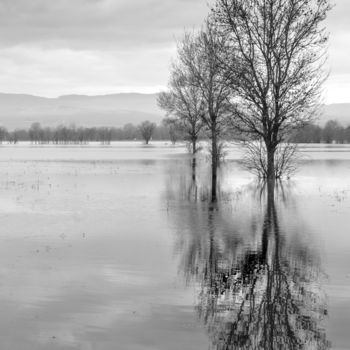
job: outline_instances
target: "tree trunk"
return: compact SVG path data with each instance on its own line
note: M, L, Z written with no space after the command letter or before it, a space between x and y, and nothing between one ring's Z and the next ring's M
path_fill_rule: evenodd
M275 158L274 160L275 151L276 149L270 145L266 145L267 157L267 171L266 178L269 180L274 180L276 176L275 173Z
M192 154L194 155L197 151L196 142L196 138L193 138L192 141Z
M210 208L209 207L208 215L208 219L209 241L209 247L208 268L207 275L206 277L209 282L210 287L215 288L216 286L216 282L218 269L217 264L218 266L218 261L216 252L215 235L214 211L214 206Z
M271 233L273 231L275 222L275 204L274 200L275 182L275 178L271 179L267 179L266 184L265 182L265 187L267 198L266 208L263 228L262 241L261 263L266 265L268 258L268 246Z
M192 162L192 180L195 181L196 181L196 159L197 158L193 157Z
M217 137L215 130L215 128L212 128L212 178L211 197L211 201L214 202L217 200L217 177L218 157Z

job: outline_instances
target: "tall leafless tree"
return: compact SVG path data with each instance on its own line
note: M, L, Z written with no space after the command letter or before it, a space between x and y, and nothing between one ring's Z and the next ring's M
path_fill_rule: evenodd
M178 48L181 65L191 78L188 83L200 91L201 96L205 103L205 113L201 116L206 127L211 143L212 185L212 201L216 201L217 171L220 155L220 142L226 130L229 107L228 101L232 91L225 81L221 67L221 51L224 46L224 37L218 35L215 28L208 18L203 28L198 34L186 33Z
M234 126L252 140L263 140L266 156L266 168L263 172L265 178L276 178L275 168L276 152L280 145L286 141L292 130L304 126L313 116L319 101L322 84L326 75L322 69L325 58L325 44L327 40L327 34L322 24L330 8L329 0L217 0L212 13L218 28L226 37L226 57L223 62L230 85L240 97L235 99L235 113Z

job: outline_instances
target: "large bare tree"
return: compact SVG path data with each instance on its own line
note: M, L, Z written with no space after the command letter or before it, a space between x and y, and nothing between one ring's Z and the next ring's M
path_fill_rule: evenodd
M265 167L262 172L265 178L274 178L282 175L275 168L277 154L284 154L276 151L286 142L292 130L304 126L313 116L319 101L322 84L326 75L322 69L325 58L325 44L327 40L327 34L322 24L330 8L329 0L217 0L213 12L217 26L226 38L226 57L223 62L230 85L240 97L235 99L235 113L234 126L253 141L262 140L266 156Z

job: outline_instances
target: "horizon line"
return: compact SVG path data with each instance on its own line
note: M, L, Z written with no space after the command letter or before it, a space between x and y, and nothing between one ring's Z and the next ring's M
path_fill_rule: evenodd
M78 96L83 97L100 97L118 95L155 95L160 93L162 91L156 92L140 92L136 91L124 92L115 92L99 94L88 94L74 93L68 94L70 93L54 96L47 96L36 94L20 92L4 92L0 91L0 95L7 95L24 96L28 96L41 98L48 99L56 99L64 97Z
M74 93L68 94L70 93L54 96L45 96L37 94L26 93L20 92L4 92L0 91L0 95L8 95L23 96L27 96L46 99L50 99L52 100L67 97L101 97L117 95L156 95L160 93L162 91L154 92L143 92L139 91L119 92L115 92L99 94L88 94ZM346 102L330 102L320 103L320 105L331 105L338 104L336 105L345 104L350 104L350 100Z

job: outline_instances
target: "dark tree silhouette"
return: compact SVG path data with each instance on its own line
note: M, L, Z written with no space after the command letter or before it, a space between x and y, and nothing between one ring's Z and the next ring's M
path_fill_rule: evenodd
M221 51L224 46L224 40L222 36L219 36L215 28L209 18L205 23L204 28L197 34L186 33L178 49L182 69L192 78L188 82L201 93L201 98L205 104L205 112L201 117L206 128L207 134L210 140L210 149L212 169L212 202L216 201L217 197L216 189L217 181L217 171L221 155L220 152L222 150L221 143L223 137L227 129L227 121L229 109L229 98L232 92L228 87L223 76L220 64L222 52Z
M141 134L141 135L145 141L146 144L148 144L151 139L156 127L156 124L149 121L144 121L138 127Z
M280 173L275 171L277 151L288 139L293 130L303 127L311 118L317 108L322 84L325 78L322 68L324 62L327 34L321 25L330 9L329 0L217 0L213 12L217 27L227 39L225 50L227 57L222 62L230 85L237 94L233 126L252 141L262 140L266 156L266 170L263 171L266 178L274 178Z

